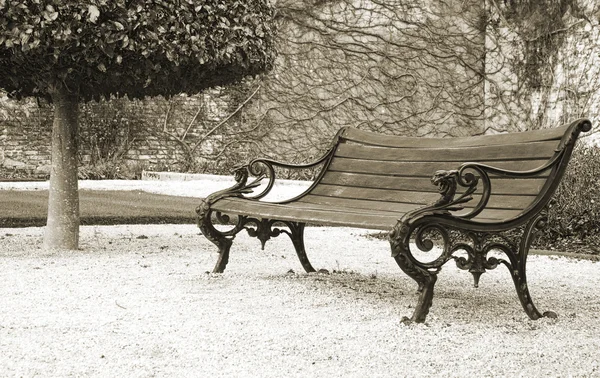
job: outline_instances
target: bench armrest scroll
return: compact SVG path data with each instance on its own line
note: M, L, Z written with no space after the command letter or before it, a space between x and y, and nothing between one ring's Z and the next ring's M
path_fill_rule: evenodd
M242 197L252 200L259 200L268 194L274 186L276 178L275 167L291 169L306 169L315 167L321 164L327 164L330 160L337 144L333 143L323 156L313 162L305 164L290 164L269 159L264 158L254 159L247 164L236 168L233 171L236 184L231 187L212 194L207 198L212 203L219 199L227 197ZM269 180L265 188L257 194L251 195L261 184L261 181L266 178ZM250 176L254 176L254 180L249 183L248 182ZM335 141L336 142L340 133L337 134Z
M455 216L458 218L470 219L481 213L485 208L489 200L492 191L491 182L489 175L492 174L499 176L516 178L533 177L555 166L561 158L561 154L557 153L555 156L543 165L535 169L524 171L513 171L500 168L485 164L470 162L462 164L457 170L445 171L437 171L431 180L434 185L438 186L441 198L433 204L417 210L416 212L421 213L429 212L433 211L438 213L441 212L458 211L464 209L463 204L472 200L473 198L472 194L477 190L477 186L481 181L482 185L482 194L478 204L468 213ZM467 189L464 193L456 198L456 190L459 185Z
M244 196L249 199L257 200L262 198L268 194L275 184L276 176L275 167L290 169L307 169L315 167L328 161L332 157L333 150L331 147L322 157L312 162L305 164L291 164L277 161L270 159L261 158L252 160L249 164L240 169L246 169L247 173L257 178L249 185L256 184L254 187L259 186L261 181L266 178L269 180L265 188L259 193L252 196Z
M473 199L471 195L476 190L479 180L483 185L483 192L480 200L473 210L466 214L457 215L456 218L470 219L481 213L487 204L491 193L491 182L489 176L491 174L504 177L515 178L533 177L549 169L559 169L556 174L560 177L573 148L576 140L581 132L587 132L591 130L591 122L585 118L572 122L569 126L555 151L554 156L541 166L532 170L520 171L508 170L481 163L469 162L462 164L457 170L449 171L439 171L432 177L432 183L438 186L441 197L436 203L415 211L420 214L427 212L444 212L462 210L460 205ZM468 189L461 196L455 198L457 184Z
M255 200L259 200L268 194L273 187L276 179L275 167L290 169L306 169L313 168L324 163L324 167L320 174L315 181L315 183L319 181L320 177L324 174L325 170L332 158L339 141L346 128L341 128L334 137L329 147L322 157L312 162L304 164L291 164L264 158L254 159L248 164L238 169L246 172L245 174L246 180L249 174L257 178L247 186L249 189L252 184L252 189L258 187L263 179L268 178L268 182L265 188L259 193L252 196L242 196L248 199ZM299 198L312 189L312 185L308 190L293 199ZM248 193L254 191L252 190L245 192Z

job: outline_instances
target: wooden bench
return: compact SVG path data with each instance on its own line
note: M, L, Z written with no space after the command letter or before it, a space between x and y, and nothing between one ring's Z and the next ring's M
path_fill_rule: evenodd
M213 272L223 272L228 261L230 248L236 234L245 229L264 244L269 239L284 233L290 236L303 268L308 272L315 271L307 257L304 245L305 224L346 226L388 231L393 257L402 270L417 282L420 293L412 318L403 321L424 322L432 302L434 285L441 267L450 260L455 260L457 266L473 274L476 287L481 274L501 264L507 267L513 279L518 296L525 311L531 319L557 316L552 312L540 313L533 304L527 287L526 266L528 251L535 234L546 224L546 208L564 173L579 133L591 130L591 122L582 119L561 127L516 133L455 138L419 138L382 135L353 128L343 128L337 133L329 150L317 161L304 165L291 165L259 158L235 171L236 185L208 196L197 209L199 227L203 234L219 248L219 257ZM277 203L260 201L273 188L276 168L297 169L313 168L324 166L313 184L303 193L292 199ZM435 257L424 261L415 257L416 252L436 251L434 244L442 245ZM219 231L213 223L233 221L228 215L238 215L230 231ZM269 179L260 193L254 194L263 179ZM502 257L487 256L490 251L500 252ZM249 183L249 176L257 177ZM274 225L288 226L280 229Z

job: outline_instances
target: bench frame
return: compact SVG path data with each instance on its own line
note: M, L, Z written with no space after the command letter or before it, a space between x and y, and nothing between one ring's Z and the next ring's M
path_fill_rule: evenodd
M518 297L527 315L533 320L543 317L557 317L554 312L548 311L541 313L534 304L529 293L526 274L526 265L529 248L537 233L545 227L547 220L546 207L562 178L579 134L591 130L591 124L586 118L572 122L550 160L540 168L527 171L510 171L479 163L464 163L455 170L437 171L430 182L438 187L440 198L434 203L404 214L395 225L390 225L391 230L388 235L393 257L401 269L418 284L419 298L411 318L404 317L402 322L424 322L431 306L438 272L448 261L453 260L460 269L467 270L472 274L477 288L480 275L502 264L508 268L514 283ZM239 197L254 201L261 199L269 193L276 181L275 167L290 169L306 169L324 165L314 182L307 190L298 196L280 203L290 203L309 193L326 173L344 129L340 129L329 148L320 160L304 165L292 165L268 159L256 159L234 171L236 184L229 188L212 194L203 200L196 210L200 231L219 248L219 257L212 273L223 273L228 262L230 249L235 236L243 230L260 240L263 248L269 239L285 233L290 237L303 268L309 273L316 272L307 256L304 244L305 223L272 219L263 219L249 215L239 215L233 227L227 231L219 231L214 226L214 220L225 225L231 221L229 216L211 208L212 204L225 197ZM507 177L531 177L550 169L549 178L534 202L518 216L501 222L482 223L471 219L485 209L491 193L489 174ZM419 250L426 252L433 250L434 241L443 243L442 253L434 261L424 262L417 259L411 251L410 241L412 237ZM484 192L475 207L467 213L457 214L464 209L463 204L470 201L480 183ZM269 181L261 193L251 195L266 177ZM491 250L501 251L507 258L487 257ZM515 231L521 235L518 242L513 242ZM453 255L459 251L466 252L467 257ZM457 191L458 186L465 188L464 192L458 196ZM282 229L276 225L283 225L290 230ZM256 178L248 183L250 175Z

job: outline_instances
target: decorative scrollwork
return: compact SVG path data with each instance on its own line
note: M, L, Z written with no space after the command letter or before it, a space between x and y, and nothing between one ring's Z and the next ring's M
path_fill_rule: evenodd
M457 184L457 180L458 170L452 170L448 171L444 170L438 170L434 175L431 180L432 184L438 186L438 191L442 197L436 201L432 206L443 206L449 204L454 198L456 192Z
M464 209L463 204L468 202L474 199L472 195L477 189L480 177L484 177L485 188L489 187L489 179L485 173L480 171L477 167L464 166L457 170L437 170L431 180L432 184L437 186L441 197L434 203L408 213L404 216L404 220L427 214L443 214L452 211L459 211ZM463 218L469 218L477 215L488 202L485 193L489 192L484 189L484 195L482 199L475 209L467 214L456 216ZM458 184L466 189L462 194L456 198ZM480 173L479 177L470 172L466 172L469 168Z
M449 252L447 248L450 244L450 236L446 229L435 224L431 224L418 228L415 233L415 244L421 252L430 252L434 247L433 236L437 235L440 240L438 244L442 246L441 251L437 258L427 262L419 261L424 268L431 269L431 268L438 269L448 260ZM415 255L414 257L416 261Z
M256 187L260 185L260 181L264 177L258 177L250 183L248 183L249 174L247 166L234 168L234 178L236 182L233 186L220 191L215 192L203 199L202 199L200 204L195 210L201 220L211 207L213 203L223 198L230 197L241 197L253 191Z
M505 250L505 245L497 243L495 234L469 232L465 235L471 240L471 244L462 242L454 244L450 253L455 261L458 268L469 271L473 275L474 281L474 287L478 287L481 275L487 271L495 269L500 263L496 257L487 257L488 253L493 250ZM461 250L467 252L467 258L461 256L459 257L452 255L456 252Z
M571 149L574 145L581 132L588 132L591 130L592 126L591 122L587 119L578 119L570 124L569 131L566 132L557 149L557 152L564 150L568 145Z
M258 200L262 198L268 194L271 190L274 185L276 177L274 166L272 161L261 159L257 159L250 162L247 166L247 171L252 175L256 177L256 181L259 182L265 178L269 178L266 186L261 192L251 196L244 197L251 200Z
M262 250L264 250L265 245L267 241L274 237L279 236L282 232L282 230L278 228L273 228L273 225L279 221L274 220L264 219L259 219L247 217L244 217L244 228L248 232L249 236L258 238L260 241ZM249 228L248 225L254 226Z
M451 171L440 170L436 172L431 180L432 184L436 185L441 196L436 202L421 209L424 214L430 211L440 212L459 211L464 209L463 205L473 199L473 194L477 189L480 179L483 183L483 193L477 205L469 213L455 215L457 218L468 219L472 218L479 214L486 206L490 196L490 180L488 174L475 163L465 163L457 170L449 170ZM456 198L457 186L466 188L464 192ZM476 175L470 171L476 171Z
M473 275L475 287L478 287L481 275L487 271L492 270L501 264L507 267L513 279L518 296L525 311L531 319L537 319L543 316L556 317L552 311L540 313L533 303L528 290L526 274L526 264L529 248L535 235L546 225L547 214L543 210L524 226L508 231L475 232L455 225L436 223L425 223L422 219L415 222L398 222L389 236L394 257L401 269L418 283L421 294L413 315L410 321L423 322L432 303L433 289L437 275L445 263L453 259L458 268L469 271ZM410 241L413 234L416 247L422 251L430 251L433 246L433 240L425 235L434 231L439 237L438 241L443 244L443 250L438 258L430 262L423 262L418 260L411 249ZM502 253L506 259L488 255L492 251ZM455 256L461 251L465 252L467 256ZM515 237L520 241L515 244Z

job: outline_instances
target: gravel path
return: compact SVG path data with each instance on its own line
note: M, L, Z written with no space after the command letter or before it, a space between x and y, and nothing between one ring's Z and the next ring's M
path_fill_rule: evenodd
M213 377L228 376L289 377L510 376L600 376L600 296L599 263L549 256L530 256L528 270L532 295L540 310L555 310L559 318L530 321L520 307L509 274L503 266L482 276L479 290L472 287L471 276L448 263L440 275L432 308L426 324L403 326L399 321L416 302L415 284L403 275L390 257L387 242L365 237L365 230L338 228L307 228L307 248L314 266L336 271L330 275L302 273L290 242L284 235L267 243L266 250L261 252L258 241L241 234L235 241L227 273L220 275L205 274L215 261L215 248L192 225L154 226L82 226L81 252L53 253L41 250L42 228L0 229L0 376L53 377L86 376L123 377Z

